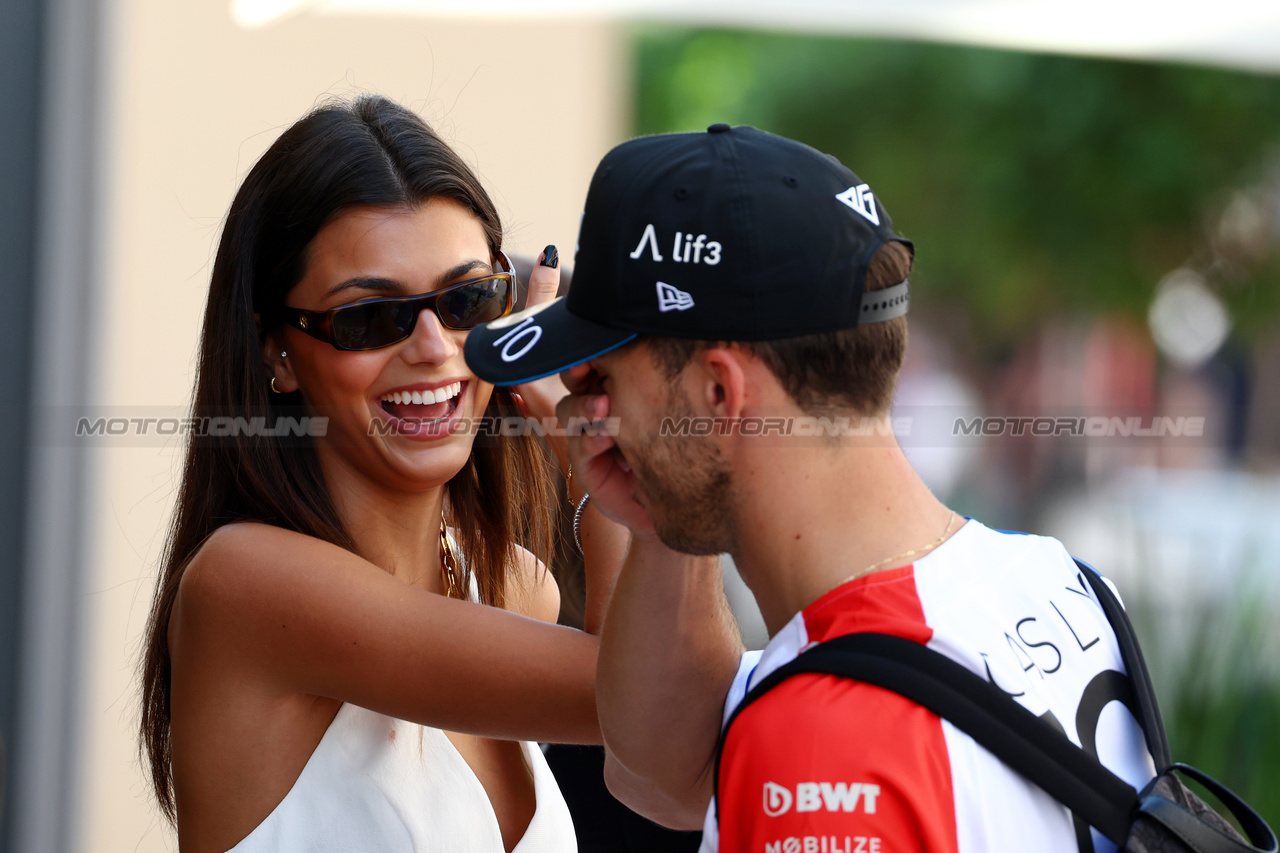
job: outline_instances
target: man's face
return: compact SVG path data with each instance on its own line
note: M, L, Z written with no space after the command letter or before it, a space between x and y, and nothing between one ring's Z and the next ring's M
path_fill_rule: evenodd
M660 541L674 550L695 555L712 555L727 552L733 540L731 502L733 490L732 475L714 436L676 435L662 429L663 421L678 422L681 418L712 414L693 405L686 383L689 368L672 379L658 367L645 344L640 342L592 361L610 401L610 416L620 418L616 449L632 469L634 499L649 513Z

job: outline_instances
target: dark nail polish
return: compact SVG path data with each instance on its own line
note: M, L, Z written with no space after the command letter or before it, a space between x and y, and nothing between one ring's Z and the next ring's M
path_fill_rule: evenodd
M544 249L544 256L541 265L551 268L557 268L559 261L557 248L553 243Z

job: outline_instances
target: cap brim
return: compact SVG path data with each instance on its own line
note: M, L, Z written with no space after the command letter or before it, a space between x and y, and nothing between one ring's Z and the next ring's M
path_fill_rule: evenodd
M536 380L562 371L608 352L635 339L638 333L604 326L569 313L564 296L554 300L499 319L471 330L466 340L464 352L467 364L480 379L498 385L512 385Z

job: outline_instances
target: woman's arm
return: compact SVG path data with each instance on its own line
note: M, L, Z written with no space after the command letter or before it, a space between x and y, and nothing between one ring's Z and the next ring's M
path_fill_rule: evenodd
M172 619L171 652L176 656L185 648L199 648L201 656L233 667L257 689L315 695L355 704L381 713L435 727L501 739L600 744L593 692L598 640L593 636L488 606L445 598L399 581L375 565L339 547L305 535L258 523L235 523L219 529L206 542L184 574Z

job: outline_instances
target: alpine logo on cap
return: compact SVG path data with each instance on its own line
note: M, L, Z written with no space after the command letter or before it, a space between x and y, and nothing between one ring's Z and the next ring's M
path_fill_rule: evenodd
M664 282L658 281L656 287L659 308L660 312L668 312L674 310L684 311L694 306L694 300L690 294Z
M851 188L835 196L835 198L877 226L881 225L875 205L874 194L869 190L869 185L865 183Z

